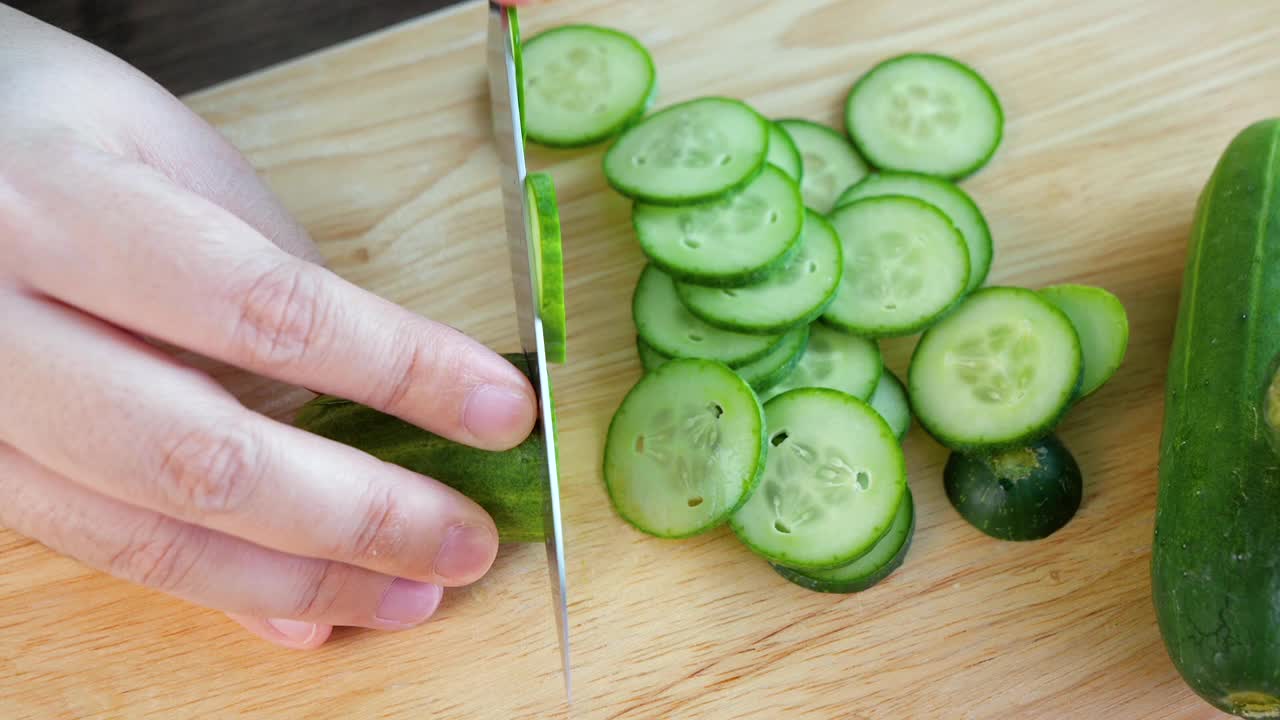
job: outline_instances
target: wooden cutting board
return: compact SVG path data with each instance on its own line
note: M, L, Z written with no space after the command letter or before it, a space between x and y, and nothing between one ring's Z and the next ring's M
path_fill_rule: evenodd
M1001 94L1009 120L1004 144L991 165L965 185L985 211L996 239L992 283L1088 282L1109 287L1127 304L1133 326L1128 358L1113 382L1071 414L1061 431L1087 476L1084 504L1072 524L1047 541L1019 545L988 540L959 519L940 490L945 452L916 428L905 443L920 524L907 562L891 579L863 595L822 596L788 585L725 531L677 543L643 537L613 516L598 468L607 423L625 391L639 377L628 298L643 261L628 224L628 203L604 186L599 151L531 151L531 166L552 172L560 191L567 256L570 362L554 371L561 429L576 695L572 714L564 710L542 547L507 547L483 582L450 594L432 623L398 635L346 630L312 654L280 650L248 636L224 617L86 570L12 534L0 534L0 718L681 718L1219 718L1184 687L1167 658L1154 621L1148 573L1165 368L1194 200L1223 146L1244 125L1280 109L1280 5L1266 0L1112 2L1108 0L788 1L560 0L524 11L525 34L568 20L604 23L632 32L652 49L659 69L662 105L710 92L744 98L769 116L800 116L838 125L842 97L855 77L884 56L911 49L949 53L975 64ZM334 270L364 287L507 351L516 347L494 154L487 140L483 6L471 3L186 99L237 144L315 236ZM216 375L250 405L286 419L306 394L225 370ZM913 339L884 344L890 368L903 371Z

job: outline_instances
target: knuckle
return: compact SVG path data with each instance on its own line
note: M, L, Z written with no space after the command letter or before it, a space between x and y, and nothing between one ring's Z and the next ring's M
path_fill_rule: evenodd
M410 405L420 412L424 402L439 407L447 407L452 403L461 401L458 395L467 384L469 369L457 345L456 331L449 329L424 329L415 324L409 324L396 335L395 347L406 349L398 354L397 360L387 374L380 392L374 394L379 408L390 414L399 414ZM412 396L414 388L431 388L428 397Z
M172 592L184 587L199 561L205 541L201 540L199 534L192 532L184 526L162 518L140 526L110 558L108 566L112 574L165 592Z
M337 604L350 577L347 568L337 562L327 561L313 564L314 569L304 574L299 589L295 594L290 617L315 621L328 617Z
M171 506L203 516L234 512L244 506L257 484L262 448L254 434L242 429L215 431L201 428L184 434L172 443L164 455L159 472L160 491Z
M258 275L239 299L239 315L232 342L252 363L273 367L287 366L320 349L324 346L330 304L318 275L311 269L296 263L281 263Z
M407 514L392 488L371 488L362 504L362 509L349 549L349 556L356 562L376 562L386 557L397 558L408 548L409 523Z

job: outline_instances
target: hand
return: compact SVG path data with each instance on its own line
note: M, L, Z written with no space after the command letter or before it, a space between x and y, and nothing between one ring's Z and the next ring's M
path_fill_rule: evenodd
M0 524L103 571L229 614L252 631L284 646L310 648L322 644L335 624L381 629L411 628L433 614L444 587L472 583L488 570L498 549L494 523L479 506L446 486L250 411L206 375L160 348L171 346L285 382L369 404L451 439L490 449L512 448L531 432L537 408L527 379L499 356L448 327L424 319L345 282L319 265L320 255L235 149L176 99L117 59L7 7L0 6L0 365Z

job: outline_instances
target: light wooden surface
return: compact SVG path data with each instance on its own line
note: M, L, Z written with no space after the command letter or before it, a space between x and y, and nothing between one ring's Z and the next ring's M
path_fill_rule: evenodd
M1130 354L1114 381L1070 416L1061 431L1087 475L1084 505L1072 524L1048 541L1022 545L988 540L963 523L945 501L939 477L946 453L915 428L907 441L910 481L920 509L916 541L903 569L871 592L849 597L814 595L785 583L725 531L678 543L648 539L616 520L605 499L598 470L606 422L638 372L627 300L642 261L628 226L628 205L601 182L599 150L531 153L532 167L551 169L560 190L567 254L570 363L554 371L561 424L576 704L565 712L541 547L507 547L489 576L471 589L450 593L436 621L400 635L340 631L324 649L308 654L273 649L217 615L88 571L12 534L0 533L0 718L681 718L1218 718L1181 683L1163 651L1149 598L1148 570L1165 365L1194 199L1222 147L1239 128L1276 110L1280 91L1280 6L1267 0L1113 2L1106 0L823 1L560 0L524 12L526 34L565 21L600 22L633 32L653 50L660 74L660 105L710 92L742 97L770 116L797 115L834 124L848 84L878 58L913 48L953 54L975 64L1001 93L1009 120L1005 142L991 166L966 184L988 216L996 242L992 283L1090 282L1109 287L1128 305L1132 326ZM487 143L482 8L475 3L189 98L191 104L239 145L316 237L334 269L358 284L506 350L516 346L492 148ZM285 418L304 395L224 371L218 375L251 405ZM890 367L902 371L913 341L886 343Z

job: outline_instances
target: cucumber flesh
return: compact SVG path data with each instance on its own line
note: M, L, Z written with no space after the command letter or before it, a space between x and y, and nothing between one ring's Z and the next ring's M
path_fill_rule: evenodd
M1075 284L1061 284L1040 289L1040 293L1069 317L1080 338L1084 360L1084 374L1079 394L1081 398L1092 394L1111 378L1121 365L1127 350L1129 330L1127 314L1123 305L1115 295L1100 287Z
M770 165L744 187L711 200L680 206L657 205L637 201L632 212L633 225L641 248L650 261L677 280L719 287L739 286L761 281L783 265L798 247L805 216L798 186L782 170Z
M958 301L966 291L969 274L968 250L960 233L940 209L916 198L896 194L861 199L834 210L830 218L842 240L845 271L836 297L824 313L824 320L849 332L874 338L915 334L930 325Z
M967 177L983 167L995 153L1003 134L1003 110L995 93L977 71L951 58L933 54L915 53L893 57L878 64L857 81L847 96L845 112L846 129L860 153L874 166L883 170L917 172L955 180Z
M912 493L907 489L888 533L878 541L870 551L847 565L832 570L799 570L773 564L775 571L784 578L797 585L816 592L849 594L868 590L888 577L903 564L910 549L915 529L915 511Z
M944 470L944 487L949 500L958 513L974 527L995 538L1012 541L1026 541L1046 538L1065 526L1077 512L1083 496L1083 479L1076 460L1056 436L1051 434L1026 447L1011 449L992 454L968 455L952 451Z
M567 331L562 241L555 188L551 177L544 173L531 173L526 176L526 204L535 255L535 282L538 292L538 300L543 327L547 360L553 363L564 363L566 359Z
M911 422L911 411L905 388L896 375L886 368L881 375L874 392L869 399L870 405L883 417L893 430L899 441L903 440L909 431Z
M798 184L803 180L803 166L800 151L791 136L777 123L770 123L769 149L766 161L782 170Z
M908 376L908 392L912 409L921 426L943 445L962 452L1022 447L1051 432L1070 404L1081 382L1083 358L1078 336L1068 317L1033 290L1013 287L985 287L974 292L950 314L924 333L912 354Z
M864 401L826 388L801 388L777 396L764 404L768 442L764 474L757 488L730 518L730 526L745 545L770 562L794 568L821 569L840 567L867 553L888 531L907 489L903 452L888 425Z
M732 288L714 288L677 282L677 290L682 301L691 312L708 323L725 329L749 333L775 334L815 321L833 300L844 271L840 240L827 219L810 210L805 210L805 219L798 248L781 268L755 284Z
M801 189L806 206L824 215L830 212L841 192L867 175L871 168L844 136L829 127L803 119L788 118L776 122L792 138L802 157Z
M609 426L604 453L604 481L615 512L640 531L662 538L691 537L723 524L758 484L765 456L763 411L754 393L746 382L721 363L695 359L674 359L642 377L624 397Z
M878 345L874 341L847 333L815 322L810 328L808 344L791 374L773 388L761 395L764 401L791 389L810 387L828 388L848 394L860 400L867 400L875 390L883 371L883 359Z
M748 382L757 393L762 393L772 388L791 374L794 368L804 353L808 342L809 332L808 326L801 326L783 335L781 342L761 358L733 369L735 373ZM671 359L654 348L637 335L637 350L642 366L646 372L651 371Z

